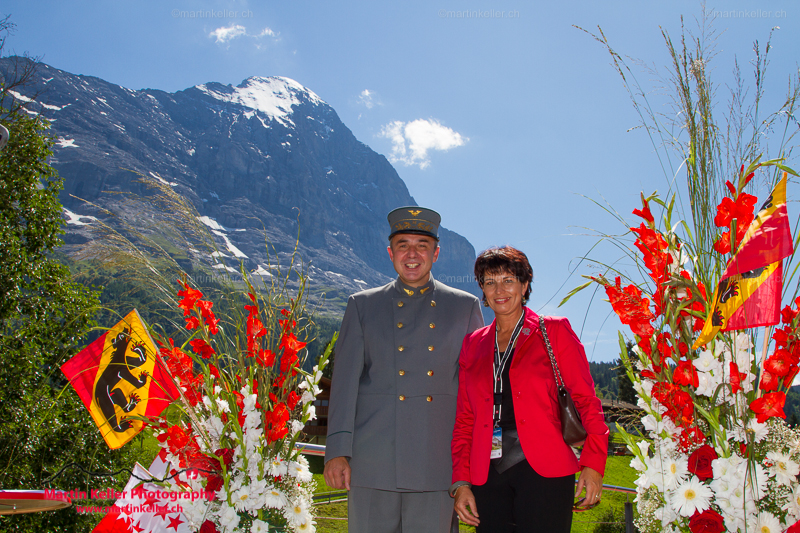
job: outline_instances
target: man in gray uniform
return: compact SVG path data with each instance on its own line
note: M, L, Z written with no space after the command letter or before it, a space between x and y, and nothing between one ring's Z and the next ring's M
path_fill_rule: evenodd
M395 209L388 216L391 231L388 252L399 278L385 286L356 293L349 298L336 348L329 408L324 480L332 487L349 489L348 518L349 533L449 533L452 527L453 503L447 492L451 482L450 444L454 424L458 386L458 357L464 336L484 325L477 297L435 281L429 271L439 255L438 238L439 214L429 209L411 206Z

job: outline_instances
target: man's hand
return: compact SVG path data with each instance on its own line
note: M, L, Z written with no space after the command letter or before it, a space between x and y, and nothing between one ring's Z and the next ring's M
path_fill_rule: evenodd
M325 463L324 472L324 478L326 483L331 487L338 489L343 489L350 490L351 467L346 457L340 456L332 459Z

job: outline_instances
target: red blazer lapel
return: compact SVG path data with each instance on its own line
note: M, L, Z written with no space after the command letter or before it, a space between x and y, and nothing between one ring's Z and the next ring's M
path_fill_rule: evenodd
M516 354L525 354L532 339L540 335L539 316L535 312L524 306L525 317L522 330L516 344L514 360L512 362L512 366L515 366L519 359Z

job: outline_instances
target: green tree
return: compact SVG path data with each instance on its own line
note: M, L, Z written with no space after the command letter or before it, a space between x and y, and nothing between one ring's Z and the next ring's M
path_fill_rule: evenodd
M74 462L91 471L109 471L132 465L136 449L132 446L113 452L106 446L84 407L72 389L64 390L66 384L58 367L83 345L94 324L93 316L98 304L98 293L73 281L69 269L54 258L53 253L62 243L60 236L63 232L62 208L57 198L63 182L48 162L53 141L48 132L49 124L39 115L25 113L21 103L9 95L10 87L20 90L19 78L7 73L0 80L0 121L11 133L10 141L0 154L0 489L42 489L46 487L67 490L119 486L119 480L90 478L74 468L66 470L63 475L45 485L45 481L65 465ZM78 514L72 509L0 517L0 530L10 532L86 531L90 529L99 517ZM7 18L0 20L0 53L6 35L14 28ZM30 79L30 69L22 72Z
M622 359L617 359L616 363L618 391L618 400L626 402L636 404L637 400L637 395L632 382L627 373L625 366L622 361ZM631 341L627 341L626 347L629 354L632 354L632 350L635 344Z

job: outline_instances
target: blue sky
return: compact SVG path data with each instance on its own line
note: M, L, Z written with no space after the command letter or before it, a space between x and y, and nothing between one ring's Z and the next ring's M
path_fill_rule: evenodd
M6 42L6 52L27 52L60 69L101 78L132 89L153 88L172 92L210 81L236 85L249 76L286 76L302 83L331 105L359 140L390 159L418 203L440 211L445 226L467 237L478 251L497 244L512 244L527 253L535 270L535 284L530 306L547 314L567 315L580 332L592 361L615 358L617 322L606 303L582 295L557 311L554 306L586 275L600 271L588 263L569 278L570 265L596 241L582 227L617 233L621 226L584 196L607 201L633 224L640 191L665 190L667 181L648 138L637 126L638 119L604 48L572 25L594 30L600 25L616 50L664 71L669 60L660 31L679 37L682 14L688 29L695 30L703 7L696 1L584 1L553 3L472 1L338 2L315 0L293 0L281 2L148 0L107 2L5 0L0 12L11 15L18 31ZM711 64L721 105L725 103L733 62L737 58L749 83L753 41L765 42L776 25L767 84L767 108L775 110L797 65L800 37L800 5L792 1L732 0L707 3L706 10L716 15L716 56ZM654 90L660 86L655 76L638 70L641 83ZM600 261L613 262L620 254L609 248L593 253ZM658 92L649 95L657 111L669 112ZM796 204L789 204L790 216L797 217Z

